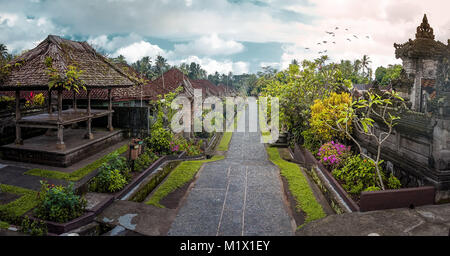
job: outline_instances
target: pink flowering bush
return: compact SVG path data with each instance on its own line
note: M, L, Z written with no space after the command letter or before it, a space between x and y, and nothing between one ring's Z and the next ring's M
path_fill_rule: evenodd
M319 150L317 154L317 159L325 166L331 170L335 169L336 168L341 167L345 159L349 157L351 155L350 146L346 146L338 142L331 141L322 145Z

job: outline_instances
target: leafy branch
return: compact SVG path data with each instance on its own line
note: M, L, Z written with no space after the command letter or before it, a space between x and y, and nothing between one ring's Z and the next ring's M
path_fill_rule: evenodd
M80 89L86 90L85 83L80 77L84 72L84 71L73 65L69 65L67 71L62 75L58 70L53 67L53 60L51 57L47 57L44 62L47 67L47 71L46 72L49 77L49 84L48 82L49 89L56 88L63 88L67 90L75 90L78 94Z

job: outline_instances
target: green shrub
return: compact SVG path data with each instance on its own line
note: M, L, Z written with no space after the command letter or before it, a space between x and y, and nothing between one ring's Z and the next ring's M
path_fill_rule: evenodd
M93 178L92 182L91 182L89 187L90 191L98 192L103 193L111 192L111 193L119 191L127 184L127 180L123 174L117 169L110 168L106 163L104 166L102 166L97 176Z
M42 236L46 235L48 231L47 229L47 225L42 221L31 221L28 217L24 217L26 218L23 218L20 228L20 230L21 232L29 234L33 236Z
M173 141L173 135L171 131L166 130L163 128L159 126L152 128L152 130L150 136L145 139L146 146L154 152L156 152L161 155L170 154L172 153L171 149L170 142Z
M87 203L86 200L75 194L75 191L73 183L70 183L67 187L51 185L44 181L41 181L42 188L41 188L39 201L38 205L34 211L35 216L41 219L51 221L63 223L74 219L81 216L84 212Z
M158 159L158 157L154 152L149 149L147 149L135 160L134 167L134 171L136 171L140 172L146 169L147 168L154 162Z
M379 191L382 189L376 186L371 186L363 190L366 192L373 191Z
M333 176L341 182L345 190L351 194L359 195L365 188L378 186L375 164L367 159L363 159L359 156L352 156L347 159L344 166L341 168L334 169L332 172Z
M401 188L401 182L391 173L388 179L387 186L391 189L397 189Z
M318 151L322 144L316 137L314 133L313 133L311 129L307 129L309 130L306 130L301 133L303 138L303 147L310 151L313 155L315 155L319 152Z
M89 186L89 188L91 191L103 193L111 192L111 193L119 191L127 184L131 177L129 168L125 157L122 157L116 152L108 156L107 162L102 164L100 168L97 176L93 178Z
M359 156L351 156L346 160L344 165L342 168L338 168L332 171L332 175L341 182L344 189L351 194L358 195L363 191L377 191L382 189L379 186L378 178L376 172L375 165L372 161L367 159L363 159ZM384 183L387 184L387 188L392 189L397 189L401 187L401 182L391 173L388 179L385 174L382 170L380 173Z
M202 151L200 148L200 144L195 144L190 141L187 140L183 137L178 137L180 138L176 138L173 142L171 141L170 143L171 147L171 151L176 153L185 151L188 156L193 156L198 155L202 153Z

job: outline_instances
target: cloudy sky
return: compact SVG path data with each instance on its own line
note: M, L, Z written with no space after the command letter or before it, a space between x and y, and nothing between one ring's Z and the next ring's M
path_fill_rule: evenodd
M365 54L370 56L373 68L382 65L400 63L394 56L393 43L403 43L414 36L416 28L420 23L425 12L438 40L446 43L450 35L450 19L448 13L450 1L446 0L238 0L100 0L73 1L53 0L34 0L22 1L0 0L0 42L6 44L10 51L17 53L34 47L49 34L59 35L69 39L87 41L100 51L112 57L122 54L130 64L144 56L154 56L160 54L167 58L170 64L177 64L194 61L201 64L209 73L216 71L223 73L231 71L235 74L255 72L268 65L278 68L284 68L295 58L300 60L317 58L323 50L333 61L360 58ZM325 32L334 32L335 37Z

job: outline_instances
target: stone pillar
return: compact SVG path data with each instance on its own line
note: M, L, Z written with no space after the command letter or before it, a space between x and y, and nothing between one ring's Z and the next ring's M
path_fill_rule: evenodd
M87 101L88 99L87 106L87 114L89 117L87 121L87 132L85 136L85 138L90 139L90 140L94 138L93 134L92 133L91 128L92 118L90 117L91 115L91 91L89 88L87 91Z
M109 110L108 119L108 127L109 131L113 132L112 131L114 130L112 124L112 90L110 89L108 89L108 112Z
M57 149L62 150L66 149L65 148L65 145L63 139L63 134L64 126L62 125L58 125L57 140L58 138L57 145Z
M62 89L58 90L58 122L61 122L62 120L62 90L60 90Z
M16 124L16 135L15 144L22 145L23 143L23 141L21 137L21 128L18 124L18 122L21 118L20 105L20 91L17 90L15 94L16 106L15 118Z

